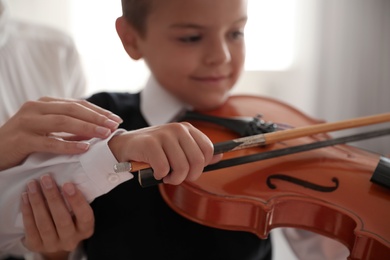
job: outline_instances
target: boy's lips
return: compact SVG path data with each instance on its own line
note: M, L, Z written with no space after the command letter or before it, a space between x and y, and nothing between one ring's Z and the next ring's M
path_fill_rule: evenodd
M198 81L207 82L218 82L230 78L230 75L212 75L208 76L194 76L191 78Z

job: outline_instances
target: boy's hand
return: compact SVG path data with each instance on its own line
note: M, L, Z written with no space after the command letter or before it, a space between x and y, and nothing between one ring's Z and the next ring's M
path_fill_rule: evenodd
M93 137L105 138L111 134L118 126L122 120L117 116L86 101L78 100L73 100L57 99L45 97L37 101L29 101L24 104L16 114L0 127L0 135L3 141L0 145L0 154L2 154L2 159L0 163L0 171L17 165L23 161L28 155L34 152L46 152L60 154L76 154L84 152L88 149L89 145L81 140L89 139ZM65 133L67 136L62 135L58 133Z
M69 252L74 250L82 240L91 236L94 228L94 217L92 209L79 190L71 183L67 183L63 185L63 196L60 192L52 178L48 175L41 176L40 185L37 181L33 180L28 183L28 191L22 195L21 207L26 235L24 241L26 247L31 251L40 253L48 258L59 259L65 259Z
M209 138L189 123L184 122L182 123L174 123L158 126L145 128L115 136L109 141L109 147L119 162L131 161L144 162L149 164L153 170L155 179L163 179L164 183L174 184L176 185L181 183L185 180L195 181L201 174L205 166L211 163L215 163L221 159L222 155L213 155L213 145Z

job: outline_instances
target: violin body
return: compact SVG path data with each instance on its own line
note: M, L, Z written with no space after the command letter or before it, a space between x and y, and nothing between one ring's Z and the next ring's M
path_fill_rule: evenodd
M370 179L380 159L379 155L347 145L338 145L328 147L216 170L204 173L197 181L184 183L178 186L170 185L160 185L159 189L165 201L178 213L191 220L204 225L222 229L246 231L254 233L260 238L266 238L271 229L279 227L291 227L308 230L334 239L344 244L350 251L349 259L381 259L390 253L390 190L371 182ZM295 127L321 123L323 122L311 118L290 106L277 100L258 96L238 96L231 96L223 106L205 114L222 117L253 117L262 113L262 119ZM325 133L285 141L266 146L233 151L223 154L226 159L329 139L330 135ZM237 138L236 134L223 127L208 122L192 121L190 122L207 135L215 143Z

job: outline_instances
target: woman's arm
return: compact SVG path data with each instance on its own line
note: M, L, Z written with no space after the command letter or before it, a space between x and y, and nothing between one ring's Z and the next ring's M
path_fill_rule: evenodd
M23 164L0 172L0 189L2 193L0 200L0 218L4 221L0 222L0 250L16 252L21 252L22 247L21 240L25 235L23 224L18 219L20 208L20 197L27 185L34 185L28 180L37 179L49 171L57 184L61 186L69 182L73 182L89 202L106 193L120 184L132 178L132 174L128 172L115 173L113 166L119 161L136 161L148 163L155 171L155 178L162 179L167 183L179 184L185 180L194 180L200 176L205 165L221 160L221 155L213 156L213 146L209 138L188 123L172 123L165 125L146 128L128 132L119 129L107 139L94 138L88 141L90 145L89 152L77 155L57 155L45 153L33 153Z

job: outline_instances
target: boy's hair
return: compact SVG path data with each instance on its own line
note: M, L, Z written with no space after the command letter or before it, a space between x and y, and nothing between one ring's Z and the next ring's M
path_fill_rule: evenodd
M151 11L152 5L153 0L121 0L122 4L122 9L123 17L125 17L128 22L132 24L137 31L143 36L146 32L146 23L147 17Z

